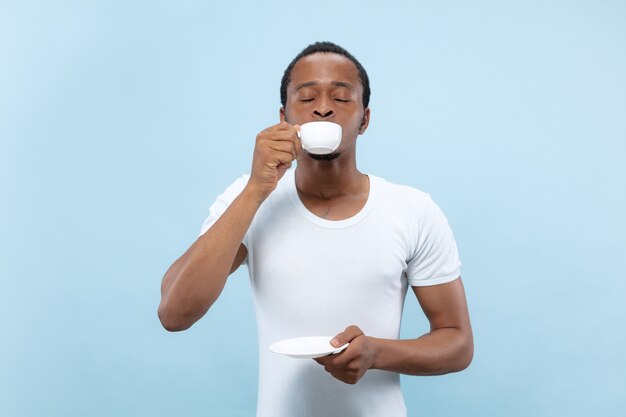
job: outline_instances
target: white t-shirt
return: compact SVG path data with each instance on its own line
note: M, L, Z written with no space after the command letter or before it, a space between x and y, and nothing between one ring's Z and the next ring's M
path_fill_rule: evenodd
M259 337L259 385L257 417L406 417L406 409L400 387L399 373L370 369L357 384L349 385L335 379L313 360L295 359L272 353L268 348L272 343L283 339L306 336L333 336L351 325L357 325L368 336L398 340L403 305L408 286L426 286L450 282L460 276L460 264L455 240L444 215L428 194L411 187L393 184L370 174L370 192L365 206L353 217L339 221L326 220L311 213L300 200L295 185L295 168L287 171L272 194L263 202L243 240L248 252L246 260L252 286ZM210 208L210 214L202 226L201 233L209 229L245 187L250 176L244 175L233 183Z

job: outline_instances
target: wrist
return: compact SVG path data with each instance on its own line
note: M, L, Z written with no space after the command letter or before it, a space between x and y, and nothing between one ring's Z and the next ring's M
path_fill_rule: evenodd
M380 364L380 360L384 350L384 344L382 339L374 338L375 337L366 336L368 339L368 344L370 347L371 362L370 369L381 369Z
M257 205L257 207L261 205L268 195L262 188L251 182L248 182L241 194L245 198L251 202Z

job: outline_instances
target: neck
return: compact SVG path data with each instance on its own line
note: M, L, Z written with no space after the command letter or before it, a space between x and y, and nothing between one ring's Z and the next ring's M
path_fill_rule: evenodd
M356 166L356 162L354 158L343 158L347 155L342 155L336 159L331 161L320 161L312 159L304 153L299 160L295 173L295 178L296 186L299 192L311 197L325 200L352 194L357 194L363 192L365 175L359 171Z

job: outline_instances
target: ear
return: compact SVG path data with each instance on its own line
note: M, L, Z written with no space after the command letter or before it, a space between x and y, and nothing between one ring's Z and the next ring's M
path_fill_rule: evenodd
M362 119L361 124L359 128L359 135L362 135L366 130L369 124L370 116L370 111L369 107L365 109L363 118Z
M285 111L284 107L280 107L279 114L280 122L282 122L286 121L286 118Z

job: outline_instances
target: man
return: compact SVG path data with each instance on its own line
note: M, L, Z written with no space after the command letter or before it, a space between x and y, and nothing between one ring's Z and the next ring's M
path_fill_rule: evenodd
M256 138L251 174L238 178L212 206L199 238L168 270L163 280L159 317L164 327L172 332L186 329L202 317L219 296L229 275L243 263L248 265L256 310L260 349L259 390L257 413L258 417L333 416L407 416L399 382L399 374L433 375L459 371L469 366L473 353L473 338L462 284L456 244L444 215L428 194L409 187L392 184L376 176L363 174L356 167L356 138L367 130L370 119L368 76L359 62L343 48L326 41L305 48L286 69L281 86L280 123L261 131ZM270 343L291 337L335 335L334 346L349 345L343 352L313 360L291 359L268 351ZM321 156L303 151L297 133L300 125L312 121L332 121L342 126L342 143L333 154ZM431 331L417 339L398 340L404 297L410 286L430 323Z

